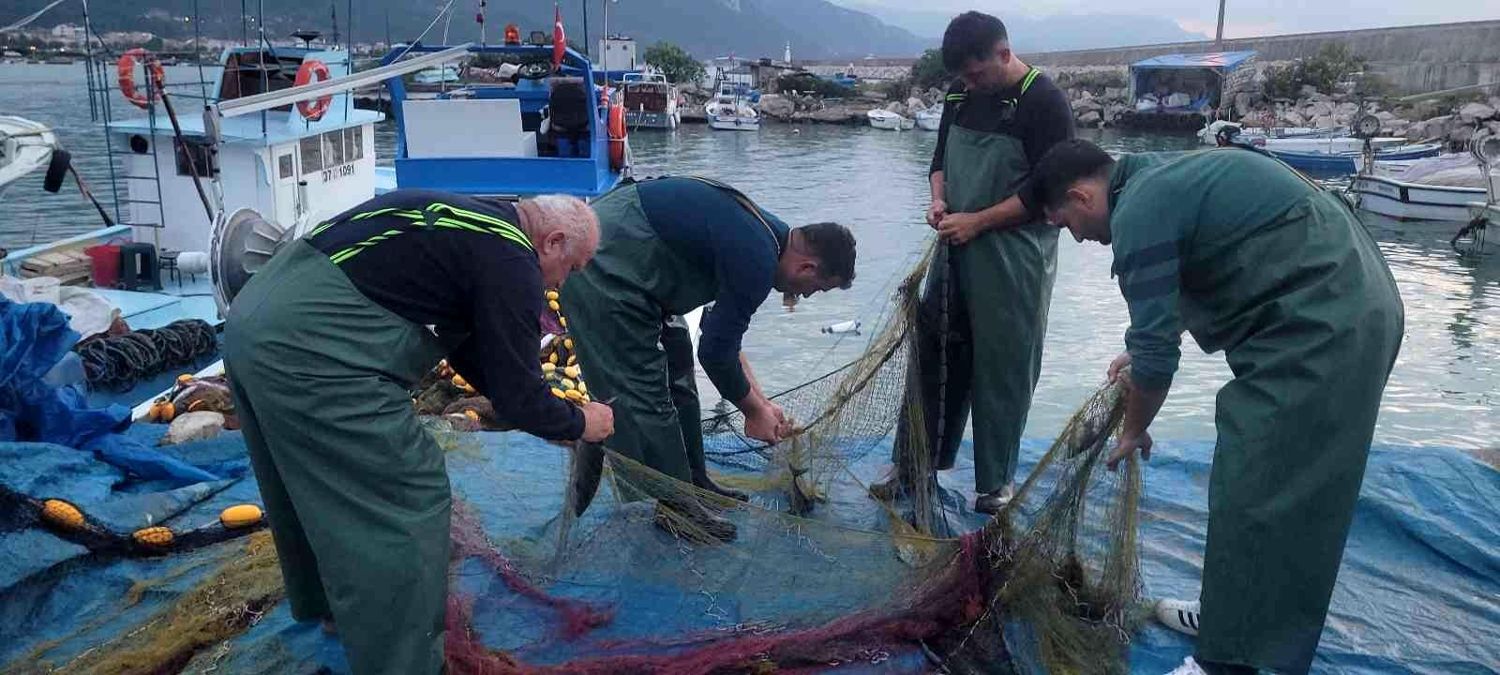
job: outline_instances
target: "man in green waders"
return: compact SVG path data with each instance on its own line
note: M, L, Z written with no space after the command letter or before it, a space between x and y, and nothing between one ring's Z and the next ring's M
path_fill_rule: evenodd
M747 436L774 444L791 430L782 408L764 396L739 348L753 315L773 289L796 297L849 286L854 278L855 239L846 227L830 222L792 228L730 186L704 178L672 176L620 186L594 203L603 238L594 260L562 290L562 302L594 397L615 401L618 427L608 447L669 477L719 495L742 499L746 495L714 484L706 470L691 340L681 316L711 302L715 304L702 323L697 360L724 399L733 402L744 415ZM640 495L658 499L658 524L669 525L671 517L686 519L695 526L689 538L728 541L735 537L735 526L690 500L667 494ZM596 449L575 475L573 509L581 514L595 494L603 457Z
M1019 448L1039 372L1056 265L1057 230L1044 224L1039 205L1025 203L1022 185L1030 168L1056 143L1073 136L1073 116L1065 94L1047 77L1012 54L1004 24L994 16L970 11L953 19L945 33L941 52L946 69L959 77L946 96L937 145L930 170L932 202L926 217L943 241L924 288L923 317L918 328L920 358L909 375L908 394L919 396L924 407L925 435L932 466L923 468L906 445L908 420L902 416L893 459L897 469L890 481L872 487L872 494L885 500L908 491L915 481L930 480L929 469L952 468L972 407L974 422L973 444L978 512L996 513L1013 495Z
M1147 459L1153 442L1147 429L1164 401L1178 364L1181 331L1188 330L1205 352L1225 351L1234 378L1218 393L1216 417L1218 436L1209 483L1209 517L1200 604L1163 599L1156 615L1171 628L1197 636L1196 652L1174 673L1308 672L1320 637L1362 479L1382 393L1402 340L1404 313L1395 282L1375 242L1343 201L1274 159L1251 150L1230 148L1182 154L1127 155L1116 161L1091 143L1071 140L1054 148L1036 169L1034 186L1050 221L1084 239L1113 246L1113 268L1131 315L1123 353L1108 369L1112 379L1128 369L1129 398L1118 445L1109 461L1111 467L1138 449Z
M569 197L543 197L512 204L431 191L404 190L380 196L330 220L277 253L234 300L225 325L225 361L245 437L274 538L294 618L335 622L354 674L431 675L442 670L450 538L450 491L442 450L420 425L407 391L443 357L493 403L496 413L522 430L547 439L600 441L612 433L611 409L598 403L577 408L552 396L541 378L538 350L545 289L562 285L567 275L586 264L598 244L597 222L587 204Z

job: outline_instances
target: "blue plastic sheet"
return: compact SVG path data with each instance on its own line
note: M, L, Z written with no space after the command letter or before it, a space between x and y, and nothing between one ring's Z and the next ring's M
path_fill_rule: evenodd
M91 452L104 461L138 478L173 481L178 485L217 480L221 477L162 453L137 440L118 433L130 425L130 409L119 405L93 407L79 386L53 386L45 378L77 342L80 336L69 328L67 315L50 303L17 304L0 297L0 442L30 442L49 443Z
M1490 673L1500 662L1500 477L1496 458L1445 448L1377 447L1372 453L1341 573L1314 670L1329 673ZM64 658L101 643L166 604L198 577L177 577L119 620L81 635L71 635L68 618L116 611L121 588L183 568L184 561L173 557L153 560L87 560L82 564L56 565L0 583L0 667L47 640L59 640L48 659ZM483 447L450 453L448 464L456 495L477 513L488 535L504 549L510 541L535 540L559 512L566 467L565 450L518 434L480 434ZM1146 597L1194 597L1199 585L1212 442L1159 442L1147 467L1140 537ZM281 673L348 672L338 642L315 625L293 623L283 602L227 647L200 655L187 672L204 672L211 661L217 673ZM531 662L546 663L571 656L567 643L550 630L545 612L512 592L474 561L462 563L454 588L475 597L474 626L492 648L519 648ZM641 582L611 596L619 612L604 636L661 635L665 625L685 631L722 627L724 622L701 613L693 588ZM1129 653L1133 672L1152 674L1169 672L1192 650L1190 640L1153 624L1135 636ZM873 503L852 485L834 492L814 517L863 529L879 529L886 521ZM958 469L943 475L955 529L973 529L983 521L966 509L972 497L972 470L966 447ZM211 518L229 502L255 500L252 480L248 479L177 516L185 520ZM657 559L639 558L627 573L643 580L681 578L683 559L674 553ZM926 666L916 650L906 650L881 663L838 672L923 672ZM237 435L182 449L189 461L233 453ZM877 448L854 472L867 481L882 475L885 448ZM234 541L192 553L192 560L212 562L239 549ZM808 614L808 594L784 599L788 617ZM30 530L25 544L6 540L4 550L29 550L49 535ZM1046 444L1033 440L1023 448L1023 471L1040 456ZM585 597L599 591L582 585L549 587L552 593ZM60 460L50 465L89 476L108 472ZM624 526L641 528L640 537L655 536L647 517ZM737 598L720 597L732 614ZM752 549L751 555L777 555L773 550ZM712 554L695 560L708 570ZM53 481L56 486L99 479Z

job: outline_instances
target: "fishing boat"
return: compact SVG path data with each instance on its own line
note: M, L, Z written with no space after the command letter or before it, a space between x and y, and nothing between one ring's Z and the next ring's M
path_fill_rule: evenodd
M496 59L515 67L514 82L459 82L426 98L416 99L402 79L385 79L397 132L393 166L376 169L374 189L378 193L400 188L424 188L466 194L515 198L544 194L566 194L587 199L606 193L626 175L628 165L626 112L622 104L609 103L608 86L596 84L597 74L591 62L578 51L535 42L460 46L463 56ZM438 54L455 47L415 43L395 46L381 61L383 68L396 65L413 56Z
M1487 199L1486 181L1500 188L1500 172L1488 171L1470 154L1449 154L1436 157L1404 161L1374 161L1370 171L1361 173L1353 178L1351 189L1359 208L1400 220L1422 220L1461 221L1470 218L1470 203Z
M932 131L938 131L941 125L942 111L942 106L934 106L918 112L915 116L916 125L923 130Z
M1306 127L1247 127L1238 123L1221 120L1216 120L1203 127L1197 135L1203 145L1218 145L1218 139L1221 134L1232 134L1239 138L1248 140L1261 139L1309 139L1330 138L1348 135L1349 131L1346 127L1318 128Z
M759 130L761 121L758 112L734 87L723 87L714 99L705 104L705 110L710 128L720 130L751 131Z
M678 107L678 92L662 73L626 73L622 78L620 86L622 91L627 126L633 128L675 129L681 123Z
M915 127L915 121L894 112L882 109L877 109L867 112L867 118L871 126L878 129L891 130L909 130Z
M417 73L413 77L413 82L419 84L441 84L457 82L461 79L459 68L450 64L446 64L440 67L426 69Z
M1265 148L1267 152L1293 167L1308 173L1323 175L1347 175L1355 173L1362 159L1362 152L1357 150L1351 151L1324 152L1316 151L1296 151ZM1372 153L1375 161L1402 161L1436 157L1441 153L1442 145L1437 143L1405 144L1385 147Z
M0 116L0 195L4 192L6 186L24 176L51 163L58 139L52 129L43 124L15 116Z

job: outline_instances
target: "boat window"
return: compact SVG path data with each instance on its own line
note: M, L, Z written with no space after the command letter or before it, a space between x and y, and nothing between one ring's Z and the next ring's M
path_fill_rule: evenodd
M231 54L227 57L219 96L220 100L229 100L266 92L288 89L294 85L296 73L301 64L301 59L258 51ZM291 103L274 109L281 111L290 111Z
M334 167L345 163L343 140L341 130L335 130L322 134L322 154L325 167Z
M287 179L292 177L294 172L293 163L293 155L289 153L278 156L278 174L280 179Z
M200 177L207 177L212 176L210 146L205 142L193 139L180 139L175 142L176 168L177 176L189 176L195 174Z
M355 134L355 129L345 129L343 132L344 157L346 162L352 162L358 159L356 155Z
M352 138L352 144L354 149L353 160L359 160L363 158L363 127L355 127L349 130L349 137Z
M323 164L321 149L321 141L319 135L302 138L299 142L299 148L301 156L301 165L304 173L314 172L322 170Z

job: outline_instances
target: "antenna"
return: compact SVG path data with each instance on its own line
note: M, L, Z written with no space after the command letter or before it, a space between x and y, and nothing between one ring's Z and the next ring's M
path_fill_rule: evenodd
M332 25L332 33L331 42L335 49L340 40L340 36L336 8L336 0L330 0L330 13Z

